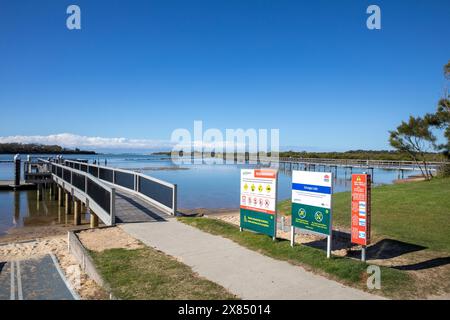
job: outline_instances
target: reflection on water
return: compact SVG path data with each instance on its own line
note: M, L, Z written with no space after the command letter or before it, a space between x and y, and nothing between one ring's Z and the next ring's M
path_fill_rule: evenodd
M14 180L14 164L9 162L6 163L0 162L0 180Z
M239 208L240 168L251 168L256 166L235 164L231 165L212 164L208 165L183 165L179 167L172 163L168 156L154 155L66 155L66 159L89 159L90 164L95 160L103 166L106 160L108 166L123 168L137 169L146 174L178 185L178 208L182 209L205 208ZM0 233L6 229L15 226L46 224L66 223L63 208L58 207L57 201L49 200L47 192L44 193L45 200L41 202L36 202L36 191L18 192L0 192ZM351 173L361 173L365 169L350 169L338 168L334 183L334 192L349 191L351 186ZM279 172L278 195L279 200L291 198L291 172L280 167ZM399 171L374 169L374 184L389 184L398 177ZM0 163L0 180L9 175L12 180L13 164ZM11 160L13 155L0 155L0 160ZM405 172L405 177L418 172ZM164 167L168 170L158 170ZM183 168L187 170L172 170ZM46 155L41 157L47 158L50 156Z
M65 215L64 207L59 206L58 201L51 199L48 188L42 194L42 201L37 201L37 190L17 191L0 191L0 235L5 234L9 229L32 226L73 224L73 215ZM82 215L83 224L88 219L88 215Z
M175 170L159 171L143 170L143 173L178 185L178 207L181 209L204 208L238 208L239 204L240 182L240 169L245 168L252 168L256 166L244 165L219 165L187 165L188 170ZM351 173L360 173L367 169L353 169L352 172L348 169L338 168L334 180L334 192L350 191L351 187ZM278 200L283 200L291 197L291 171L284 170L283 168L279 168L278 191ZM398 178L398 171L382 170L375 169L373 173L375 185L384 184L389 184ZM417 172L409 172L408 175L417 174ZM334 167L331 172L335 173Z

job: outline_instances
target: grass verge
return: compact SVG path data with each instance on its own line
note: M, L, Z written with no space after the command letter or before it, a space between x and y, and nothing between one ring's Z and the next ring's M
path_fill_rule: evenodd
M236 297L230 293L224 288L217 284L208 280L199 277L186 265L177 261L173 258L151 248L146 247L141 249L132 250L120 249L112 249L99 252L90 251L90 253L99 271L110 286L113 294L120 299L144 300L161 299L180 299L195 300L218 299L236 299Z
M398 240L426 247L431 250L450 252L450 238L448 232L450 228L450 178L436 178L430 181L411 182L402 184L386 185L373 188L372 193L372 231L374 235ZM350 215L351 195L349 191L333 194L333 224L337 227L350 228ZM283 215L291 215L291 201L288 199L279 203L279 213Z
M292 248L289 241L278 239L274 242L269 236L254 233L246 231L240 232L238 227L219 220L207 218L177 218L182 222L214 235L219 235L232 240L240 245L276 259L287 261L293 264L302 266L306 269L326 276L347 285L368 291L366 283L368 278L367 269L368 265L359 261L343 257L334 257L327 259L324 251L303 245L297 245ZM416 296L414 282L410 275L402 271L385 267L380 267L381 271L381 281L382 285L381 290L377 290L372 293L381 294L393 298L407 298Z

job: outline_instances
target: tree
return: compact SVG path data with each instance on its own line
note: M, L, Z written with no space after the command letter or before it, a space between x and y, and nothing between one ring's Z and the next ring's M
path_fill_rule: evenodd
M407 153L419 168L422 174L426 179L430 179L432 176L428 168L426 153L434 148L436 138L430 130L431 126L428 120L418 117L410 116L409 121L408 122L402 121L395 131L390 131L390 137L389 141L392 147L400 151Z
M433 127L443 130L444 139L446 139L445 143L436 144L435 147L436 150L442 152L446 158L450 159L450 100L445 98L440 100L438 104L437 111L433 114L427 114L425 117L426 121Z
M440 144L436 144L435 147L436 150L441 152L450 160L450 96L446 88L443 98L438 102L437 111L433 114L427 114L425 117L426 121L428 121L431 126L438 129L443 130L443 134L446 142ZM444 67L444 75L446 79L450 80L450 60Z
M431 114L426 114L423 118L419 117L415 118L410 115L409 122L404 122L398 127L396 131L390 131L390 142L391 146L398 150L406 153L418 164L423 176L429 179L432 177L428 169L427 161L425 157L426 153L430 149L441 152L448 159L450 159L450 96L447 89L445 89L444 97L438 102L438 106L436 112ZM438 143L436 138L431 129L436 129L443 130L443 134L446 141L443 143ZM445 78L450 81L450 60L443 68Z
M444 67L444 74L446 78L446 79L450 79L450 60Z

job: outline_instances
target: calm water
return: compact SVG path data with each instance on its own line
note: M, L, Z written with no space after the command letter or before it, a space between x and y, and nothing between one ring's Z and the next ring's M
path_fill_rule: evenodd
M73 223L73 215L68 216L69 221L65 221L66 217L64 211L64 207L60 207L56 201L51 199L48 192L44 192L41 201L37 201L37 194L36 190L15 192L11 191L0 191L0 236L6 233L9 229L29 226L52 225ZM82 220L85 224L89 217L86 213L85 215L82 215Z
M65 158L78 158L96 160L103 164L106 158L108 166L138 170L146 174L178 185L178 205L179 209L206 208L216 209L221 208L237 208L239 204L239 190L240 168L253 167L249 165L182 165L181 168L173 164L168 157L160 156L138 155L98 155L93 156L81 155L69 155ZM0 196L0 233L7 228L13 226L22 226L33 222L36 217L50 217L48 223L57 223L59 207L52 203L45 205L41 203L41 208L36 208L36 191L14 193L1 191ZM291 197L291 174L280 169L279 178L278 194L279 200ZM338 168L337 178L334 184L334 192L346 191L350 189L350 173ZM388 184L398 178L398 171L374 170L374 184ZM0 180L13 180L13 164L0 163ZM12 160L12 155L0 155L0 160ZM409 176L418 172L407 172ZM354 170L353 173L358 173L362 171Z

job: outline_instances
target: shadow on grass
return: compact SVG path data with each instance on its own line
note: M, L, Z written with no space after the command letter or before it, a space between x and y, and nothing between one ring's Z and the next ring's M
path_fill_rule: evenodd
M449 264L450 264L450 257L440 257L442 258L438 258L432 259L414 264L409 265L405 265L392 267L392 268L405 271L415 271L433 268L443 266Z
M409 253L423 250L427 247L390 239L384 239L372 245L371 245L366 248L366 259L390 259ZM355 244L351 243L350 233L339 231L333 231L333 239L332 250L350 249L350 248L358 246ZM322 239L303 244L316 249L326 250L327 246L327 237ZM347 252L346 256L352 258L360 258L361 254L361 249L349 251Z
M384 239L366 248L366 259L391 259L408 253L420 251L426 249L426 247L418 245L408 243L396 240L388 239ZM361 250L348 251L347 256L350 257L361 257Z
M332 250L335 250L348 249L356 245L351 244L350 233L334 230L333 231L333 235L332 239L333 241L332 246ZM325 250L326 252L327 246L327 238L322 239L306 243L303 245L318 249Z
M427 249L426 247L418 245L407 243L401 241L389 239L384 239L366 248L366 258L369 260L381 259L386 260L394 258L402 255ZM394 269L405 271L418 271L442 266L450 264L450 257L440 257L412 264L392 267ZM333 231L333 235L334 239L333 244L333 250L347 249L357 245L351 244L350 234L338 231ZM323 239L304 244L303 245L323 250L326 250L327 242L327 238ZM361 255L361 250L353 250L347 252L346 257L360 259Z

